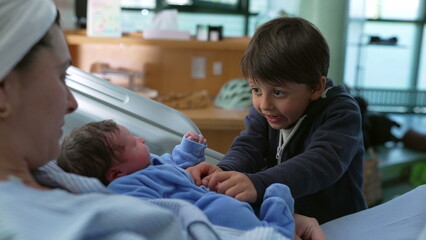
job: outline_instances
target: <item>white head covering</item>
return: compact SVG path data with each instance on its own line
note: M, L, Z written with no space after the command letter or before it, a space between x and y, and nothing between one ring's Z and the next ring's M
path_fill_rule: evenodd
M4 78L38 41L45 35L52 25L56 17L56 5L50 0L0 0L0 83Z

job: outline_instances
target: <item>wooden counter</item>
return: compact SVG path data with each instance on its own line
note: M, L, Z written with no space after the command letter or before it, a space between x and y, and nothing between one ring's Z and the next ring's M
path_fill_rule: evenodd
M143 75L142 86L157 90L160 96L165 96L171 93L187 93L207 90L210 96L214 97L218 92L224 83L232 79L241 78L242 74L240 66L240 60L250 40L248 37L238 37L232 38L226 37L222 40L217 42L189 40L152 40L144 39L142 33L125 34L119 38L87 37L85 30L64 31L73 60L73 65L89 73L92 65L96 63L106 63L113 69L123 68ZM194 75L193 72L200 69L199 64L195 64L195 60L199 60L200 58L204 60L201 68L204 73L201 78L199 74ZM215 72L214 68L218 63L221 67L219 73Z
M231 110L223 109L212 106L200 109L183 110L179 110L190 118L198 126L202 133L207 139L209 148L210 148L222 153L226 153L228 150L234 138L239 135L244 128L244 117L248 114L248 110Z

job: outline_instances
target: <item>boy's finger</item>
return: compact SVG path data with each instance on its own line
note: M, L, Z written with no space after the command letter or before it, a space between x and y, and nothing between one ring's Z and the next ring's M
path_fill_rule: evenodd
M185 169L189 172L193 179L196 184L199 185L201 184L201 174L199 169L197 168L190 167L190 168Z
M231 197L233 197L235 198L242 193L240 189L237 188L239 187L230 181L220 182L218 189L218 192L222 193Z
M211 177L211 175L209 175L205 177L202 179L202 185L209 187L207 186L209 186L209 182Z
M208 187L211 189L215 189L213 190L217 191L218 184L225 181L226 180L231 176L230 172L216 172L212 174L211 173L210 178L208 183Z

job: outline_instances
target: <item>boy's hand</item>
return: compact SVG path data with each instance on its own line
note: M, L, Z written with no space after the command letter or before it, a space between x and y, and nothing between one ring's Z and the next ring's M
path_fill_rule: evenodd
M235 198L241 201L252 203L256 202L257 196L257 192L253 184L249 178L244 174L239 172L233 171L222 171L220 172L215 172L210 175L205 177L202 181L203 185L208 186L212 190Z
M312 240L326 240L326 237L319 225L317 220L314 218L312 218L305 216L297 214L293 214L294 217L296 229L295 239Z
M212 174L215 172L224 171L215 165L207 162L202 162L194 166L186 168L186 169L191 175L195 182L198 186L202 185L202 180L203 178Z
M187 138L189 140L200 143L201 144L207 144L207 140L205 139L203 135L194 133L195 132L189 131L185 134L185 138Z

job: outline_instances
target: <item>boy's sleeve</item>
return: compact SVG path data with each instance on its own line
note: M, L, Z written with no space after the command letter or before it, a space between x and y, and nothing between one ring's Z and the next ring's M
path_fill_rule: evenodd
M358 165L362 165L363 155L364 157L361 126L361 119L357 105L350 103L335 103L335 107L328 112L325 119L322 124L315 128L303 152L285 161L280 164L257 173L248 174L259 193L264 193L264 189L269 185L273 183L281 183L290 187L293 197L297 198L318 192L336 183L346 172L353 161ZM362 167L359 173L351 172L349 176L357 180L362 178Z
M265 167L265 161L263 161L267 154L269 145L268 136L268 130L269 132L268 124L264 118L252 107L249 112L244 121L245 123L245 130L241 132L240 136L236 137L231 146L230 149L217 165L220 168L227 171L237 171L247 173L253 173L259 171Z
M208 145L198 143L187 139L183 136L181 143L174 148L171 154L165 154L161 156L161 160L165 163L174 164L182 168L186 168L197 165L199 163L205 160L205 154L204 152Z

